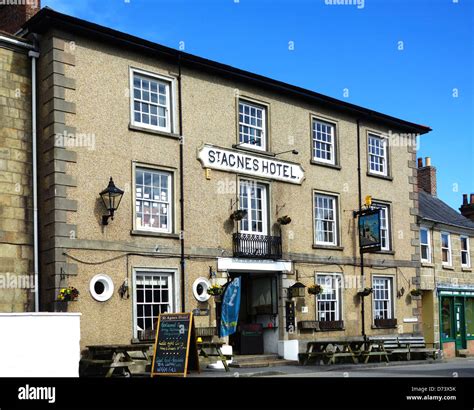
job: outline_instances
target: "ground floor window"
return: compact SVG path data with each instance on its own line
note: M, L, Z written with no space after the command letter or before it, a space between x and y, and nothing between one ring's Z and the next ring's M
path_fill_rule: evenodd
M341 283L339 275L318 274L316 277L317 284L321 285L323 289L323 292L317 295L317 313L318 321L337 321L341 320Z
M373 315L374 319L393 319L393 311L392 278L390 277L374 276L372 280L373 280Z
M466 301L465 309L466 331L466 336L469 337L474 337L474 298L467 298Z
M454 314L453 309L453 298L442 298L441 305L441 335L442 339L449 339L454 338L454 332L453 321L452 319Z
M136 337L140 339L148 332L155 330L159 313L173 312L173 274L169 272L137 271L135 279L135 296L134 300L135 326L134 332Z

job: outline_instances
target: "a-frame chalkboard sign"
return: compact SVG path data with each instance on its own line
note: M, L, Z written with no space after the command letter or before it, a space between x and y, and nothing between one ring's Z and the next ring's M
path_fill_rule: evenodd
M193 315L192 313L167 313L159 315L154 350L151 377L158 376L182 376L186 377L188 369L199 371L199 363Z

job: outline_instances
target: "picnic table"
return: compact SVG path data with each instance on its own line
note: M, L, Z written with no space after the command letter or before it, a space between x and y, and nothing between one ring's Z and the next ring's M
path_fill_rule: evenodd
M306 353L303 354L303 365L307 365L310 360L314 358L322 360L326 364L335 364L337 359L342 358L350 358L354 364L358 363L361 358L366 364L370 358L377 355L381 361L383 357L388 362L388 354L384 347L383 343L362 339L364 338L352 338L344 340L333 340L329 339L325 340L309 341L307 345Z
M227 363L227 358L222 352L221 348L225 344L224 342L206 341L197 343L199 355L206 358L213 357L217 357L222 363L227 373L230 371L229 367Z
M338 358L345 357L351 358L354 364L357 363L357 359L361 352L361 348L364 343L364 339L354 339L350 340L328 340L308 341L307 348L304 358L303 365L305 365L313 358L322 359L324 364L334 364Z
M149 364L151 358L149 354L152 344L150 343L134 343L136 344L118 345L92 345L86 346L88 350L88 357L81 359L82 373L86 373L87 369L91 367L99 368L106 371L105 377L111 377L116 369L122 369L121 375L127 377L131 377L129 366L135 365L138 361L144 361L145 365ZM133 358L130 353L135 352L140 353L139 358Z

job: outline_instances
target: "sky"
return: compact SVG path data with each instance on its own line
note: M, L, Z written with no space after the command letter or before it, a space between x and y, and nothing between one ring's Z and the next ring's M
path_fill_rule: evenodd
M42 0L42 6L48 6L58 11L203 57L289 83L409 121L430 126L433 131L420 137L418 156L430 158L437 169L438 197L457 210L462 203L462 193L474 193L474 0L100 0Z

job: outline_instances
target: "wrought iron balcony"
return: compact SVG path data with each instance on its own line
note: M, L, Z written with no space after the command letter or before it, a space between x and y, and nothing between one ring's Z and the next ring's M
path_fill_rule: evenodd
M270 259L281 259L282 255L282 244L280 236L275 236L240 233L233 233L233 253L234 257Z

